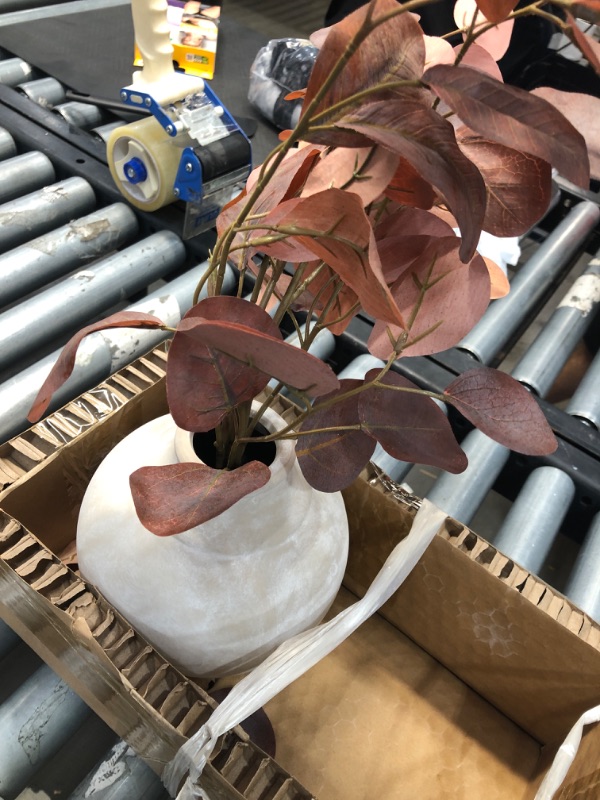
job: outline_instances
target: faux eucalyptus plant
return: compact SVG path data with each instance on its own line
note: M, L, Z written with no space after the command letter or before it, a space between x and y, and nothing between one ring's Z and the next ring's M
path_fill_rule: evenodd
M503 83L495 59L483 45L492 37L509 39L513 19L525 14L543 15L569 34L597 70L599 46L580 31L570 13L571 0L560 0L550 9L540 1L515 9L516 0L477 0L458 25L464 43L453 48L445 39L424 36L416 14L429 0L374 0L326 31L305 95L300 122L250 176L243 192L223 209L217 223L218 238L197 293L208 282L208 297L195 304L173 331L166 377L168 404L178 426L193 432L214 432L214 463L144 467L131 476L131 488L141 522L157 535L171 535L210 519L269 481L269 466L244 459L247 443L294 437L302 473L313 487L330 493L351 484L371 457L377 442L394 457L459 473L468 463L437 400L450 404L481 430L508 447L527 454L548 454L557 443L533 396L508 375L484 366L459 375L440 396L424 391L391 369L396 359L439 352L456 345L482 316L490 300L506 291L502 272L476 252L482 230L500 236L521 236L544 214L551 197L551 167L577 186L589 187L588 155L582 134L548 101ZM367 347L385 365L368 372L363 380L339 380L331 368L306 351L322 328L340 335L360 310L376 320ZM70 375L79 343L84 336L107 327L164 328L162 321L146 314L121 312L82 330L68 343L35 402L29 420L40 419L54 390ZM260 418L282 387L292 387L301 404L294 422L275 435L259 430ZM240 270L237 296L220 295L228 261ZM279 328L286 316L292 320L301 347L285 343ZM250 302L241 296L251 275L255 278ZM583 0L581 5L598 12L600 0ZM251 412L251 402L260 395L260 410Z

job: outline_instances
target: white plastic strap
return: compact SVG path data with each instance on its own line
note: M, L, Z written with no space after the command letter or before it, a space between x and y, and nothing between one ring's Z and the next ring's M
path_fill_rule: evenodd
M331 620L292 638L282 644L263 662L237 684L200 730L184 744L164 770L162 780L173 798L187 773L185 783L176 800L199 800L208 796L196 784L219 738L264 705L281 691L341 644L359 625L379 609L401 585L417 563L445 520L447 515L427 500L423 500L408 536L396 546L362 599L344 610Z
M553 763L544 778L534 800L551 800L563 782L574 759L578 750L582 737L584 726L600 722L600 706L596 706L584 713L574 725L556 754Z

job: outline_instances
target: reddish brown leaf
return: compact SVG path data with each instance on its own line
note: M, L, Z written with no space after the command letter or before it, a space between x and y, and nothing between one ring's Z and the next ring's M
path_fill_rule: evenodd
M86 336L95 332L111 328L145 328L154 329L164 327L164 323L156 317L142 312L129 312L123 311L114 314L105 319L85 327L76 334L67 342L39 391L33 403L27 418L29 422L35 423L43 416L51 400L53 394L64 384L71 374L74 368L77 350L80 343Z
M424 210L412 208L398 208L383 217L375 229L375 236L378 242L389 237L407 236L425 236L446 237L454 235L453 226L435 214Z
M325 264L316 274L316 268L322 262L315 262L312 270L315 274L303 295L297 302L297 307L307 310L311 308L319 313L320 322L336 335L343 333L360 309L360 303L357 295L349 286L344 285L334 298L335 287L339 280L333 270ZM329 310L325 312L325 307L329 304ZM310 274L307 270L306 277L308 278ZM316 303L312 306L316 298Z
M488 21L481 12L475 0L456 0L453 13L457 27L467 31L474 22L474 32L477 36L477 43L491 54L495 60L500 60L505 54L509 46L514 25L514 19L503 21L491 28L487 28L480 32L481 28L486 25Z
M407 93L400 101L366 103L357 110L346 115L338 124L358 131L407 159L417 170L424 179L440 191L457 220L462 233L461 258L466 262L472 257L480 235L484 216L486 199L484 182L476 166L463 155L456 142L453 127L419 99ZM427 73L437 69L453 69L448 67L435 67Z
M385 196L399 204L428 210L433 204L435 197L435 193L430 183L423 179L418 172L406 158L400 158L397 170L384 192Z
M239 323L219 320L211 320L197 317L184 319L178 327L178 335L188 337L212 350L216 350L238 361L247 369L255 369L288 385L312 395L317 396L333 390L339 386L339 382L332 369L321 360L279 338Z
M550 203L552 191L551 167L548 162L481 137L465 128L457 130L457 139L461 150L478 167L485 181L487 193L486 213L483 228L489 233L502 237L519 236L527 232L545 213Z
M600 75L600 43L585 34L578 26L576 21L572 15L567 11L565 15L570 27L566 32L587 60L596 73Z
M178 330L171 344L167 367L167 395L171 413L179 427L192 431L207 431L212 429L239 403L253 399L268 383L268 376L260 370L245 365L221 352ZM186 314L180 326L200 318L207 320L241 321L254 330L282 339L279 329L270 316L261 308L240 298L223 296L207 298L196 305Z
M322 155L320 160L316 163L305 184L301 196L306 197L332 187L351 191L360 197L364 206L368 205L381 195L390 182L398 164L398 156L379 146L374 145L368 148L337 148Z
M350 58L347 64L319 104L316 111L324 115L318 120L319 125L335 123L341 111L330 112L326 110L355 94L373 86L394 81L412 81L421 77L424 65L425 49L422 31L415 18L408 13L397 16L376 28ZM353 38L358 32L370 13L374 21L397 8L395 0L375 0L345 17L330 29L312 71L303 107L304 113ZM356 147L369 146L370 142L362 135L348 131L325 130L309 134L308 140L329 145ZM393 90L387 90L389 96Z
M147 529L158 536L168 536L184 532L221 514L244 497L265 485L270 479L270 468L259 462L253 461L232 471L217 470L202 464L190 463L180 463L157 467L144 467L134 472L130 477L130 487L138 518Z
M298 201L290 201L288 214L279 218L279 224L293 231L298 231L293 238L330 266L357 295L366 313L403 327L404 321L393 299L383 276L371 226L358 196L339 189L329 189ZM266 247L267 252L271 252L271 247Z
M422 78L458 115L471 129L493 141L538 157L553 164L564 177L583 188L589 188L589 163L584 139L565 117L550 104L522 89L499 83L481 72L467 68L440 65L431 67Z
M447 349L457 344L482 316L489 302L490 294L490 279L488 270L482 257L476 254L469 264L463 264L458 257L458 241L456 237L431 238L419 257L406 268L392 287L392 292L406 320L414 319L402 356L427 355ZM399 337L403 330L377 322L368 341L369 351L385 361L392 354L392 348L385 327L390 327L394 337ZM420 285L429 286L421 299ZM414 237L422 240L429 237Z
M300 190L315 161L320 156L320 148L306 147L291 152L280 164L268 185L252 207L246 222L256 225L261 217L277 210L279 204L297 194ZM217 220L217 232L220 236L237 219L258 179L261 171L261 166L253 171L248 179L245 191L223 209ZM251 240L267 234L269 231L238 232L232 242L232 248L245 244L249 246L246 252L246 259L250 258L257 250L250 245ZM234 260L240 265L240 250L233 250Z
M518 0L475 0L478 8L488 21L495 23L502 22L513 11L517 4Z
M304 98L306 94L306 88L302 89L296 90L287 94L284 99L287 101Z
M315 433L299 436L296 445L296 453L303 475L309 484L320 491L329 492L341 491L355 480L372 455L375 448L375 440L359 429ZM358 394L339 401L329 408L314 412L302 426L301 431L316 431L323 428L337 428L349 426L359 427ZM344 379L340 381L340 389L319 399L319 402L332 399L362 385L364 381Z
M447 387L444 393L455 407L480 430L503 445L515 451L529 455L546 455L553 452L557 446L556 439L537 402L527 389L507 374L487 367L479 367L463 373Z
M544 99L556 107L584 137L588 150L591 173L594 178L600 179L600 138L598 134L598 121L600 117L600 98L582 93L562 91L548 87L540 87L533 90L533 94Z
M416 385L394 372L388 372L380 382L391 388L375 387L366 390L359 395L359 414L364 430L379 441L383 448L395 458L413 463L433 465L454 473L461 472L467 467L467 458L455 439L446 416L431 398L409 391L400 391L401 389L418 390ZM373 369L366 374L365 381L373 380L380 370Z
M496 61L488 50L474 42L469 48L462 58L460 65L462 67L471 67L487 74L499 81L503 82L502 74ZM461 49L460 45L455 47L454 51L457 55Z

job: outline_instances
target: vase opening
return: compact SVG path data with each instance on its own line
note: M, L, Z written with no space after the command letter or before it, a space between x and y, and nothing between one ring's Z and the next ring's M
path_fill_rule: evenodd
M216 468L215 429L205 432L195 432L192 437L192 444L194 451L200 460L209 467ZM255 461L260 462L266 466L270 466L274 461L277 449L275 442L258 442L247 442L242 459L242 465ZM269 431L259 423L253 432L252 437L260 437L268 435Z

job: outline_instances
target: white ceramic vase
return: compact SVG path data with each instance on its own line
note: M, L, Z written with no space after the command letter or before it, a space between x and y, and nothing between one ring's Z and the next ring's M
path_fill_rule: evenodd
M341 584L348 553L347 519L341 495L318 492L307 485L296 459L293 440L278 441L269 482L214 519L178 535L159 538L142 526L136 515L129 487L129 475L141 466L164 465L181 461L198 461L191 444L192 434L178 430L169 414L149 422L126 437L108 455L93 476L83 500L78 523L77 544L81 574L99 590L157 650L188 675L211 678L245 672L257 664L281 642L319 622L329 608ZM283 421L270 409L262 420L267 430L275 430Z

